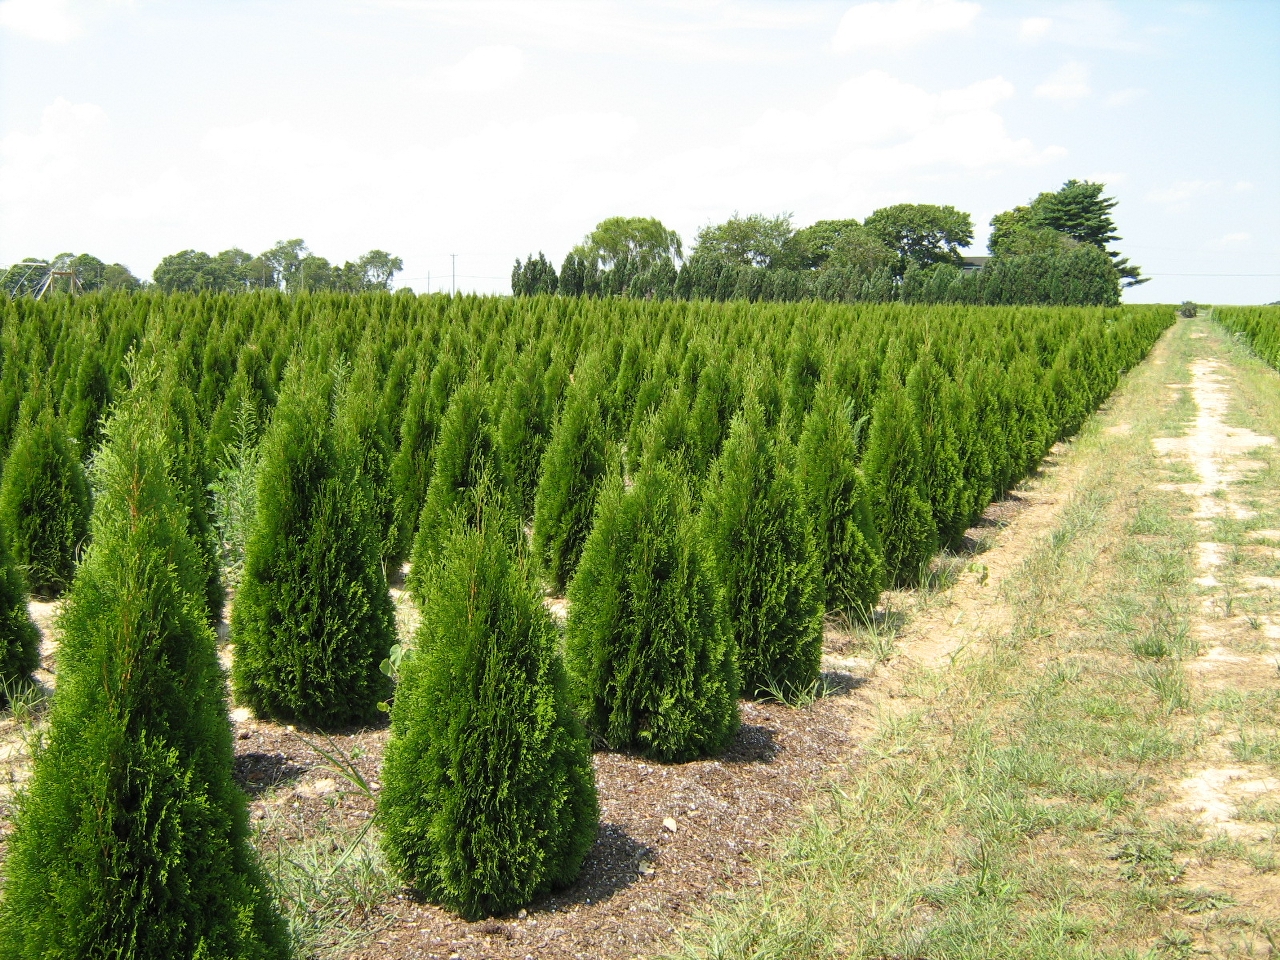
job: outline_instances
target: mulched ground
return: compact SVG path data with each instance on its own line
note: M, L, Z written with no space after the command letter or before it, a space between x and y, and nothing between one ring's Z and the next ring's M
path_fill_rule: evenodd
M826 675L829 695L800 710L772 704L743 703L741 728L731 748L720 758L667 766L616 753L596 753L595 766L601 813L599 837L574 885L514 915L471 924L402 891L364 919L370 942L349 956L363 960L410 958L630 958L647 956L670 940L673 929L717 892L758 882L751 864L772 838L801 814L806 799L833 767L849 758L855 746L851 716L871 712L860 679L845 672ZM243 718L236 723L236 776L251 796L251 817L271 824L263 834L269 864L274 844L298 843L323 831L349 836L370 817L373 804L336 777L331 766L288 728ZM365 778L374 785L387 732L385 728L332 737L332 744L351 756Z

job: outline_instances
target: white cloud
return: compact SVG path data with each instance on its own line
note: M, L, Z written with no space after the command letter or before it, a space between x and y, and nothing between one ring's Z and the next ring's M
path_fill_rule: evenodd
M1089 84L1089 66L1077 61L1070 61L1062 66L1043 83L1035 87L1035 96L1066 102L1081 99L1088 96L1091 92Z
M40 126L34 134L16 130L0 139L0 201L39 204L53 192L65 193L87 179L92 166L90 161L101 151L108 122L107 114L97 105L90 103L74 104L60 97L43 111Z
M1183 207L1187 201L1202 195L1217 191L1221 186L1221 182L1216 180L1207 181L1201 180L1189 180L1178 182L1169 187L1148 192L1145 198L1150 202L1164 205L1174 210Z
M1014 95L1014 87L1002 77L993 77L962 88L934 93L874 70L844 82L829 99L809 109L769 110L741 132L740 143L696 157L690 165L701 168L705 182L698 188L713 196L725 195L723 202L731 202L731 192L751 193L750 180L775 184L779 196L794 195L798 184L867 183L886 178L894 180L917 171L986 171L1036 164L1063 152L1058 148L1038 149L1028 140L1010 136L996 106Z
M34 39L57 43L66 42L79 34L81 27L79 20L68 11L66 0L4 0L0 5L0 28Z
M1217 245L1222 246L1227 246L1250 241L1253 236L1248 232L1235 232L1224 235L1217 241Z
M440 68L435 77L437 83L453 93L476 93L489 92L502 88L513 81L522 73L524 66L524 55L518 47L507 45L489 45L475 48L455 64Z
M1108 107L1119 107L1128 105L1142 98L1147 94L1147 89L1140 87L1130 87L1115 91L1108 95L1105 102Z
M850 8L841 19L833 41L836 52L847 52L858 49L879 47L894 50L904 49L934 34L952 32L968 27L981 11L980 4L959 0L887 0L859 4Z
M1053 25L1053 20L1046 17L1034 17L1021 20L1019 32L1020 39L1027 41L1033 41L1038 40L1046 36Z
M1251 190L1254 186L1252 182L1244 180L1240 180L1234 186L1235 191L1243 192Z

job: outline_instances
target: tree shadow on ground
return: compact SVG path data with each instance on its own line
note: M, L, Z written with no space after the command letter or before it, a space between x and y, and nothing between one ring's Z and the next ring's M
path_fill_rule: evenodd
M285 783L297 781L309 768L281 754L258 752L251 752L235 756L233 764L233 775L238 785L252 797Z

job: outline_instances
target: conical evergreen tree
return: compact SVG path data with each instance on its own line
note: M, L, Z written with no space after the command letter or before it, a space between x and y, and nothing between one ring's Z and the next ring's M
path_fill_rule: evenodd
M379 802L384 848L405 879L431 899L471 918L508 911L573 881L597 833L598 812L589 743L570 707L564 670L557 653L557 632L521 561L514 558L504 535L481 520L477 530L458 522L431 580L415 650L404 663L393 707Z
M944 543L952 543L964 534L972 507L973 493L966 482L959 439L947 408L949 380L933 356L931 348L926 346L907 376L906 389L920 429L923 473L922 486L930 507L940 540Z
M29 679L31 673L39 663L39 633L29 617L26 582L11 558L7 538L0 528L0 707L6 706L6 692Z
M905 390L894 377L888 377L873 409L868 446L863 466L872 494L872 500L884 549L887 581L898 585L914 583L938 547L938 534L924 489L924 468L920 436L911 402Z
M831 383L824 380L818 387L801 433L797 457L797 474L814 527L815 536L823 570L825 608L850 611L873 609L884 586L884 557L866 482L857 466L856 439L846 406Z
M607 482L598 502L595 522L569 590L570 611L566 631L566 661L589 729L614 749L634 749L662 761L680 761L713 754L726 746L738 727L737 695L739 686L731 634L717 599L714 580L691 511L685 482L663 463L650 463L641 470L629 491L617 477Z
M260 714L325 728L372 720L387 691L387 679L378 668L394 641L394 614L378 554L379 540L372 524L354 456L337 444L330 414L333 385L328 377L306 369L293 369L286 382L263 442L256 497L257 509L231 625L236 648L233 673L237 698Z
M727 441L707 480L701 511L702 526L732 626L744 693L751 697L779 695L788 699L808 689L817 679L821 657L822 569L807 511L793 470L780 460L778 431L767 429L759 403L752 397L734 419Z
M396 513L395 497L391 474L394 448L390 426L381 415L378 371L367 357L362 357L348 382L343 385L336 415L336 428L339 442L354 456L357 470L364 487L366 503L378 542L380 558L389 564L398 564L403 558Z
M458 388L451 399L443 420L433 457L434 466L412 551L412 565L408 585L420 603L425 602L426 582L435 566L458 517L477 519L481 510L477 492L489 483L496 483L501 476L494 439L486 385L474 378Z
M534 552L554 592L563 593L572 577L589 533L596 499L606 468L606 447L600 408L594 380L579 380L571 390L560 419L555 427L544 459L535 502L533 533Z
M290 955L285 926L276 914L251 846L245 800L232 781L232 744L221 671L207 619L199 555L187 536L187 519L175 487L157 418L142 404L126 407L113 416L97 466L102 497L94 517L94 540L63 608L58 688L46 748L37 755L31 786L21 799L4 868L3 899L0 903L0 959L39 957L218 958L284 958Z
M37 411L24 416L12 444L0 484L0 528L8 534L14 560L24 571L31 589L40 596L55 596L72 582L77 558L87 535L91 509L89 491L78 455L47 401Z

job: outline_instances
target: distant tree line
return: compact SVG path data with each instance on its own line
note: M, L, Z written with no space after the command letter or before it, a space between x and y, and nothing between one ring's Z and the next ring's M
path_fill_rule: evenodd
M310 252L302 239L280 241L269 250L255 256L239 248L225 250L213 256L197 250L185 250L163 258L153 273L154 285L166 292L209 290L231 292L253 289L282 289L290 293L324 290L355 292L389 289L394 275L403 269L402 259L375 248L353 262L332 265L326 258Z
M133 290L152 285L164 292L234 292L258 289L281 289L289 293L324 290L351 292L389 290L393 277L404 268L401 258L375 248L357 259L337 265L309 251L302 239L283 240L257 256L235 247L213 255L190 248L164 257L155 269L150 284L136 277L120 263L108 265L91 254L62 253L51 260L28 258L9 267L0 280L0 285L10 297L37 294L51 273L51 292L73 292L74 283L84 292L119 289Z
M67 252L48 260L41 258L29 257L9 267L0 278L0 287L11 297L36 294L52 272L51 292L68 292L72 286L72 273L81 290L87 292L98 290L136 290L144 285L128 268L119 263L109 264L88 253L76 254Z
M951 206L903 203L877 210L864 220L823 220L797 230L788 214L738 216L700 229L692 253L684 259L680 237L656 219L613 217L602 222L567 254L558 273L542 252L514 264L511 290L518 296L556 293L573 296L769 301L821 300L835 302L952 302L974 304L1117 304L1122 288L1145 282L1138 268L1106 245L1118 239L1111 213L1117 201L1103 196L1104 184L1070 180L1057 192L1044 192L1028 204L994 216L986 263L967 262L960 251L974 240L971 216Z

